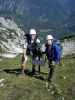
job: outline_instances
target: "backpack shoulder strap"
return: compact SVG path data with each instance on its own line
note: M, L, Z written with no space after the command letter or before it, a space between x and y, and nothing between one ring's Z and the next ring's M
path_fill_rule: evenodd
M31 42L31 38L30 34L25 34L26 40L27 38L27 43L30 44Z

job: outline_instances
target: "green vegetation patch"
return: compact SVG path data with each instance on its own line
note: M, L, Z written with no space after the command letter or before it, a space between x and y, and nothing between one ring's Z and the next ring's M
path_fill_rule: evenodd
M75 57L73 54L72 56L68 56L62 59L62 64L59 64L61 65L55 67L55 70L52 82L50 85L51 88L49 92L47 88L46 87L46 81L48 74L48 66L46 63L45 66L41 66L41 73L40 75L32 76L29 74L26 75L26 77L21 75L20 72L20 62L21 64L20 59L21 61L20 56L19 56L14 59L2 59L4 60L0 62L0 79L4 79L3 83L4 84L0 83L0 100L75 100ZM30 72L31 70L31 68L30 59L27 65L27 68ZM44 81L43 79L44 77Z

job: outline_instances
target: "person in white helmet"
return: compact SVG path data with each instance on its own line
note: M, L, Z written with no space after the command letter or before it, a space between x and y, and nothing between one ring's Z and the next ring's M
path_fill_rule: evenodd
M51 80L53 75L54 70L54 66L52 62L53 61L52 57L53 59L52 54L53 50L52 46L54 39L55 38L51 35L47 35L46 39L45 50L46 55L48 60L49 69L48 82L48 83L52 81Z
M46 40L48 45L52 45L52 43L54 39L52 35L47 35Z
M31 41L29 45L30 53L31 56L32 54L32 75L36 74L35 73L35 64L33 62L36 58L38 55L40 58L38 51L40 47L39 48L40 44L40 39L38 39L36 30L34 29L30 29L30 32L29 32L31 39ZM40 66L39 64L38 71L40 74Z
M45 51L48 61L49 69L48 82L49 84L52 80L53 74L55 66L55 65L60 63L62 54L62 49L60 41L59 40L59 43L57 39L56 41L52 35L47 35L46 40L46 42L45 47L46 47ZM48 86L49 86L49 85L48 84Z
M30 29L31 40L35 41L34 40L36 39L37 33L35 29Z

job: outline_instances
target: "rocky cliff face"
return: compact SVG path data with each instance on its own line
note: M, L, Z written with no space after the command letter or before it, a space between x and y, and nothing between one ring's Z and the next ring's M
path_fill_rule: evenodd
M9 19L6 19L2 17L0 17L0 47L7 51L15 52L16 53L20 53L21 51L22 41L25 39L23 37L25 33L23 33L25 32L21 30L15 22Z

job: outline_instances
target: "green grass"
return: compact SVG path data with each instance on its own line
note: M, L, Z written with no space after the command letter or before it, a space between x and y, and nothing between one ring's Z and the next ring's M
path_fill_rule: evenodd
M19 56L14 59L3 59L2 63L1 61L0 64L0 79L3 78L5 79L4 84L4 85L2 88L0 85L0 100L75 100L75 56L71 55L73 56L68 56L62 59L62 65L56 66L53 78L53 81L51 85L52 87L50 91L49 92L47 88L46 87L46 81L48 70L47 64L44 65L46 66L41 66L41 72L45 72L43 73L41 73L40 76L34 77L29 76L31 75L27 75L26 78L21 76L21 75L17 73L15 69L19 69L20 67L20 58ZM31 70L31 65L28 61L27 68L29 70ZM45 80L42 80L43 76Z

